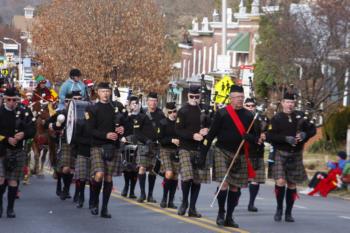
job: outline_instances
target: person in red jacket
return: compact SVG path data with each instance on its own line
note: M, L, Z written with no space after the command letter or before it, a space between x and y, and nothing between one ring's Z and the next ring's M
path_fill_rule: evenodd
M52 101L52 98L50 90L46 87L46 80L42 75L38 75L35 79L37 84L37 86L34 91L32 101L35 102L42 100L51 101Z

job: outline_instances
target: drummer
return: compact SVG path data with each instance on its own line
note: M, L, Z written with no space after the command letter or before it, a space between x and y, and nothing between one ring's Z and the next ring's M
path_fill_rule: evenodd
M73 176L73 172L75 161L74 156L72 156L70 147L67 143L64 131L67 117L67 111L69 103L72 99L78 100L82 98L79 91L74 91L70 94L67 94L64 103L64 109L58 111L51 117L47 121L46 125L50 132L50 135L56 137L56 141L57 147L60 152L57 156L55 164L51 165L56 168L57 183L56 190L56 194L60 197L61 201L71 197L69 193L70 185L72 181ZM59 115L64 115L64 122L60 122ZM61 182L62 177L64 186L62 191ZM60 145L59 140L62 140Z

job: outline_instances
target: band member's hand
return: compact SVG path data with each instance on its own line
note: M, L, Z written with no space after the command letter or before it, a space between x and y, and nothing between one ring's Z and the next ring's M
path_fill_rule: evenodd
M260 145L264 143L266 140L266 134L264 133L262 133L259 138L258 140L258 144Z
M8 143L13 146L16 146L17 142L17 139L12 137L9 137L8 139Z
M207 135L209 131L209 129L208 128L204 128L200 130L200 133L203 137Z
M196 133L193 135L193 139L197 141L202 141L203 140L203 136L199 133Z
M17 141L19 141L23 139L24 137L24 132L19 132L14 135L16 136L14 136Z
M179 146L180 141L178 140L180 139L171 139L171 142L177 146Z
M301 132L297 134L296 137L297 142L301 142L305 140L306 136L306 133L305 132Z
M109 132L108 134L107 132L106 138L110 140L116 141L118 138L118 134L114 132Z
M120 126L116 128L115 131L117 134L123 135L124 133L124 127L122 126Z
M292 146L295 146L296 144L296 138L291 136L286 136L285 139L286 142Z

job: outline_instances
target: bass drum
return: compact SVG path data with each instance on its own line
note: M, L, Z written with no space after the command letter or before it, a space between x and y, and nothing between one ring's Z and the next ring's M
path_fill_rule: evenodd
M66 135L67 143L69 144L74 143L74 139L77 135L77 132L80 127L82 127L85 121L85 111L88 106L92 105L92 103L87 101L76 100L72 100L69 105L67 114L66 131Z

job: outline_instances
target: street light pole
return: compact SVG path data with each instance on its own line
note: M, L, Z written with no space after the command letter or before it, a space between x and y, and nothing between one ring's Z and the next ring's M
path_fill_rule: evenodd
M226 55L227 49L227 0L222 0L222 55Z

